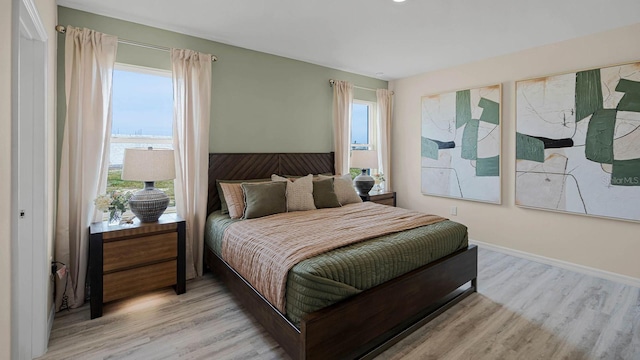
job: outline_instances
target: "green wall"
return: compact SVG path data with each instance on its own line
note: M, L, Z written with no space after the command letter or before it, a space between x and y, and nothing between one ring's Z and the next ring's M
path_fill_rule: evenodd
M387 88L388 82L299 61L228 45L182 34L63 7L58 7L58 24L85 27L125 39L167 47L191 49L218 56L219 60L212 65L212 104L209 148L211 152L325 152L333 150L332 129L332 90L328 83L329 79L348 80L359 86L371 88ZM169 53L119 43L116 62L170 70ZM57 101L58 127L58 148L61 147L65 113L64 68L64 35L58 35L58 97ZM375 101L375 92L357 89L353 97L363 100Z

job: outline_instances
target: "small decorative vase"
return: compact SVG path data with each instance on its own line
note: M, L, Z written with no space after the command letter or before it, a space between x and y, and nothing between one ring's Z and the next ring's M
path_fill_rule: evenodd
M122 211L116 208L113 208L109 210L109 216L108 225L111 226L119 225L122 218Z

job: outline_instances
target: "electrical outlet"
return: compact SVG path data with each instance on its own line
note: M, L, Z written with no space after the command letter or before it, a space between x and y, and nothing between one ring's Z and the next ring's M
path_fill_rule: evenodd
M451 206L450 209L450 215L455 216L457 216L457 207L455 206Z

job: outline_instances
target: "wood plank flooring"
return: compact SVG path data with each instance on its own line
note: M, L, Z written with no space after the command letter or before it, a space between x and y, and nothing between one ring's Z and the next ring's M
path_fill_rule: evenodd
M618 359L640 360L640 289L479 248L479 293L470 296L380 355L378 359ZM201 278L187 283L187 292L179 297L169 289L106 305L103 318L90 320L89 307L58 313L53 326L48 351L41 359L288 359L286 355L273 339L248 315L219 281L210 273Z

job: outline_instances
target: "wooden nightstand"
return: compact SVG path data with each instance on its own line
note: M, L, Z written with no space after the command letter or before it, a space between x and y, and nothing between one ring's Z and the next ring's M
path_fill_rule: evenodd
M396 192L388 191L372 191L368 193L370 194L364 195L360 195L363 201L369 201L385 205L396 206Z
M103 304L112 301L156 289L174 285L176 295L186 292L185 240L186 228L185 221L174 214L164 214L154 223L141 223L136 219L133 224L125 224L117 226L108 226L107 222L93 223L90 227L90 240L89 273L91 289L90 303L91 319L102 316Z

